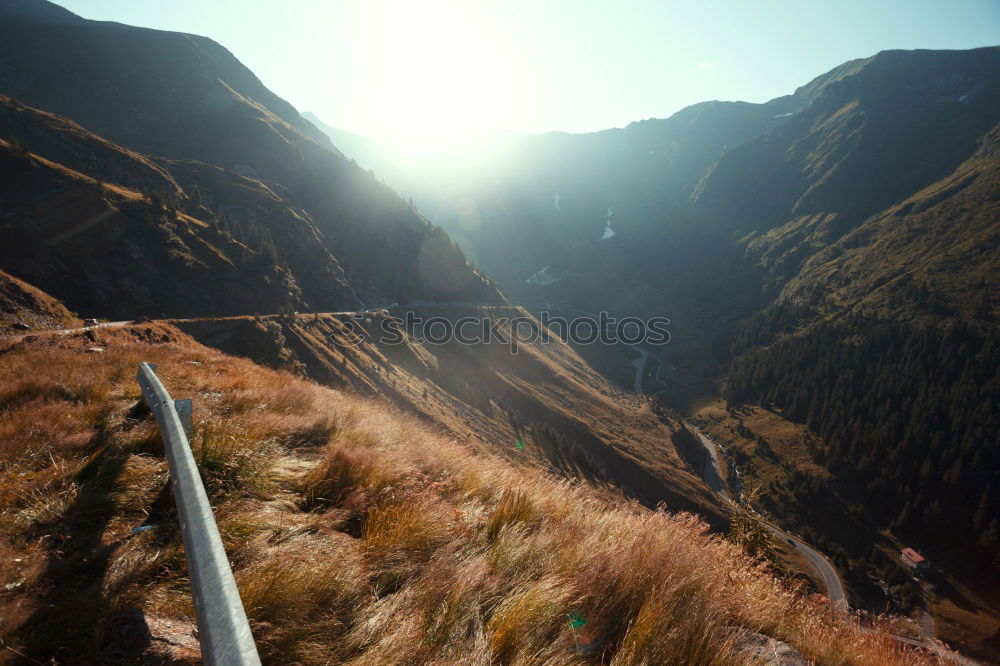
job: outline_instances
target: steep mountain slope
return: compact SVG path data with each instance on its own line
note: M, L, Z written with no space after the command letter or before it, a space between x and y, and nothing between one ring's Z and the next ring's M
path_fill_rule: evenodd
M199 159L231 169L239 165L268 179L306 165L304 151L310 150L308 139L322 139L321 135L300 119L294 107L272 93L230 53L209 38L83 19L44 0L14 0L4 3L2 33L4 38L0 90L31 105L68 117L90 130L124 146L158 156Z
M870 218L826 248L809 258L797 276L790 281L778 298L781 303L807 304L819 311L853 309L911 319L957 316L984 324L995 323L1000 317L1000 274L995 270L1000 260L1000 162L1000 125L994 127L980 140L978 150L951 174Z
M77 172L124 185L148 197L164 198L170 207L211 225L214 219L253 255L277 285L264 291L286 291L275 298L284 306L330 309L359 307L359 302L403 302L417 298L501 301L495 289L470 266L446 237L385 186L347 160L288 104L272 94L226 50L206 38L85 20L40 0L17 0L0 6L0 92L31 106L69 118L87 130L69 129L72 138L46 138L46 133L65 130L67 124L8 111L5 133L19 136L27 150L57 162L67 158ZM128 166L105 164L101 160L124 153L131 157ZM249 311L240 303L224 303L223 311ZM79 145L87 131L102 137ZM103 139L121 147L116 153ZM208 313L193 306L187 313Z
M663 501L673 509L695 511L718 528L726 523L725 512L700 479L700 459L686 448L679 421L656 409L650 400L613 387L566 344L554 336L550 342L523 342L513 354L508 344L499 341L462 344L454 340L441 344L420 340L414 332L400 331L401 340L387 340L389 312L375 312L362 319L347 316L301 315L296 317L215 319L175 322L176 326L202 343L276 367L294 370L327 385L381 398L487 453L520 462L533 461L562 474L587 480L595 485L618 489L652 507ZM438 310L416 309L417 316L483 321L529 316L518 308L461 309Z
M322 244L317 231L304 218L296 216L263 184L201 164L188 167L216 177L199 179L200 186L216 205L214 211L189 197L166 167L108 142L59 117L42 113L0 96L0 135L0 158L8 175L3 185L2 224L7 241L0 250L0 265L57 295L79 312L125 318L140 315L266 312L305 304L332 309L356 304L341 268ZM254 240L251 223L258 215L266 215L269 237L278 239L270 247ZM219 197L217 181L239 207ZM215 284L219 289L204 289L205 284Z
M822 471L783 489L801 502L826 507L811 490L837 479L831 493L859 499L842 518L809 522L814 534L844 553L839 562L866 577L873 542L862 537L838 541L838 534L877 535L883 530L924 550L941 569L975 589L996 609L1000 508L993 497L1000 486L1000 436L997 350L1000 248L997 130L1000 114L1000 47L964 51L889 51L843 64L783 98L761 105L698 104L669 118L585 136L556 135L524 138L512 155L528 156L510 176L453 183L454 212L440 217L469 248L494 253L482 259L516 302L671 317L671 344L661 352L667 389L657 396L677 408L696 406L713 395L722 377L729 402L759 404L812 431L795 450L809 459L802 468ZM996 625L985 621L970 649L994 655ZM961 606L959 596L938 580L938 594Z
M821 664L884 666L934 664L932 656L893 639L900 626L881 621L865 628L852 616L836 614L770 574L731 543L704 534L704 525L689 515L653 511L604 491L559 481L529 467L481 454L372 399L351 396L203 347L168 325L153 324L0 344L0 433L0 549L6 565L0 569L0 634L9 655L42 663L189 663L200 659L176 513L172 510L167 467L154 418L136 402L135 368L139 360L154 360L171 395L194 397L196 419L193 444L258 649L266 663L603 663L688 663L755 664L777 651ZM97 343L105 352L87 353Z
M743 233L760 234L748 245L752 255L780 282L793 276L811 254L833 242L865 220L952 173L977 150L977 141L992 129L1000 116L1000 85L995 74L1000 66L1000 47L965 51L886 51L857 64L849 74L826 86L809 107L772 132L727 152L697 186L692 198Z
M57 300L31 285L0 271L0 331L13 331L43 328L68 328L78 324L79 320Z
M657 251L666 247L662 231L676 225L682 230L693 214L683 199L708 168L728 150L776 128L813 101L828 86L859 67L856 60L817 78L791 94L763 104L713 101L692 105L665 119L650 119L632 123L628 127L577 135L555 132L539 135L507 133L484 137L460 153L439 152L420 164L409 154L331 127L312 114L303 114L350 156L375 171L447 229L485 272L500 280L511 295L531 300L539 291L523 282L546 265L555 273L569 272L576 279L592 264L611 264L610 270L597 271L607 278L620 271L628 273L629 260L606 256L622 244L628 247L621 253L647 266L662 263L649 251L650 241ZM605 301L615 299L615 292L641 287L642 280L629 275L609 290L589 281L580 293L597 288ZM600 240L609 220L617 234L609 243Z
M995 127L981 140L979 149L953 173L873 217L811 257L766 310L746 324L736 339L736 358L726 384L729 399L773 405L822 434L829 448L814 453L865 491L865 497L882 499L874 519L916 539L932 554L976 565L991 585L997 584L995 568L1000 529L991 495L1000 484L1000 430L995 407L1000 402L998 300L1000 168L1000 134ZM949 544L963 542L961 550Z
M795 478L794 500L813 507L838 494L854 498L848 510L864 538L837 538L837 520L812 522L822 538L846 549L851 567L866 578L873 545L886 532L926 553L942 573L930 583L934 599L963 605L952 579L977 591L995 618L1000 518L993 496L1000 485L1000 378L997 373L1000 256L998 130L1000 118L1000 48L955 52L886 52L861 62L817 96L812 105L774 131L727 153L706 175L694 194L697 204L737 231L750 261L760 269L771 304L737 331L724 394L731 403L757 403L809 428L815 436L804 440L806 455L826 471ZM977 655L996 658L996 621L984 619L966 625L964 646Z

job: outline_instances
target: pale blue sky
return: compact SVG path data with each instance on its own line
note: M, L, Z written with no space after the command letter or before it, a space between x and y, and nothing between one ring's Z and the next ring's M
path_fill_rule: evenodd
M301 110L311 110L331 125L370 135L400 137L412 132L493 129L588 131L623 125L646 117L665 117L687 105L709 99L763 101L784 94L842 62L892 48L966 48L1000 44L1000 0L840 0L833 2L758 0L718 0L714 2L551 0L282 0L56 0L83 17L206 35L226 46L270 88Z

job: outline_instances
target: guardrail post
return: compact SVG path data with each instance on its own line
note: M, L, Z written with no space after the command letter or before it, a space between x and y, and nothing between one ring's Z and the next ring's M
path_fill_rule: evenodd
M176 405L155 373L156 366L145 362L139 365L137 377L143 396L159 424L167 457L193 596L203 660L211 666L260 666L260 661L247 619L208 499L188 441L189 425L187 429ZM191 401L187 399L185 411L189 423Z
M186 437L190 443L193 433L193 406L192 399L174 399L174 405L176 410Z

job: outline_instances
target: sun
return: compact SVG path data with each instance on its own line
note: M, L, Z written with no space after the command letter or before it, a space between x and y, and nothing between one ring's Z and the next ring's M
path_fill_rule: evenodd
M358 98L351 103L372 136L401 149L423 152L453 150L486 131L525 125L533 105L532 72L521 54L505 20L470 3L433 0L417 2L407 1L367 2L357 36L361 57L355 65L355 80L361 82Z

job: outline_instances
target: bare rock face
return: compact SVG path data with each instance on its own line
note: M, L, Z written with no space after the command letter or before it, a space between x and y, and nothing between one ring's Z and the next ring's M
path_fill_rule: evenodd
M787 644L778 640L759 633L742 630L736 643L738 647L746 654L756 659L765 666L808 666L811 662L799 652Z

